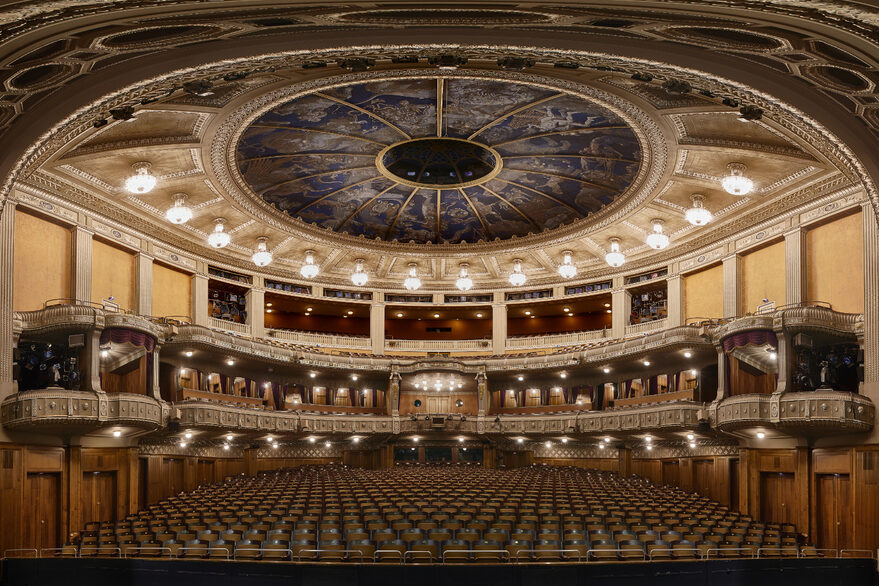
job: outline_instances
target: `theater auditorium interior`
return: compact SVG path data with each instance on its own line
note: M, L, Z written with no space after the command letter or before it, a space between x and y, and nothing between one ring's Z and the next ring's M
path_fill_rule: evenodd
M597 0L445 2L390 0L0 0L0 582L4 585L184 584L463 585L474 584L876 584L879 540L879 153L879 8L872 0Z

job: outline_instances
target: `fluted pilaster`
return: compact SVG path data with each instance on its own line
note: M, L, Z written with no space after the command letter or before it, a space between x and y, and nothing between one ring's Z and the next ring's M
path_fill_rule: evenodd
M6 199L0 206L0 399L15 392L15 384L13 380L13 349L14 345L13 324L13 293L14 257L14 228L16 203Z
M153 269L153 257L143 253L136 254L135 283L135 312L140 315L144 315L148 316L152 314L152 291Z
M379 355L384 354L385 340L385 303L373 303L370 307L370 332L372 353Z
M804 264L805 260L805 236L802 229L798 227L794 230L785 234L785 264L786 304L800 303L806 299L806 272Z
M741 294L741 258L737 255L733 255L723 259L723 305L724 317L734 317L741 314L742 297Z

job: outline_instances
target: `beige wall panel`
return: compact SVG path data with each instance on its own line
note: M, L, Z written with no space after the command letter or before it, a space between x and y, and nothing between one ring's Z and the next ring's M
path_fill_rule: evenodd
M191 275L159 264L153 263L152 314L156 316L189 316L191 312Z
M843 312L858 313L864 312L863 233L861 212L859 212L808 230L806 234L806 255L807 299L811 301L825 301L831 303L834 310Z
M70 296L71 233L69 229L16 208L15 216L13 309L17 311L27 311L41 309L45 301L54 298L66 298Z
M785 269L785 243L781 241L774 244L748 253L742 256L741 288L743 313L754 313L764 298L775 302L776 308L786 304Z
M114 296L114 302L124 309L130 309L134 308L135 284L135 258L133 254L97 240L93 240L92 257L92 301L97 303Z
M683 276L685 318L719 318L723 316L723 274L722 265L716 266Z

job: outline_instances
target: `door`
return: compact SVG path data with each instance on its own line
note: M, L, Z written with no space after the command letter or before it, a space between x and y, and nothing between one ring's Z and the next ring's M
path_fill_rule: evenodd
M95 521L116 521L117 497L116 471L108 472L83 472L82 491L82 519L84 523Z
M818 522L817 533L818 546L822 548L843 549L852 548L852 535L851 520L852 512L850 503L851 497L850 475L846 474L824 474L816 476Z
M732 510L740 510L739 497L739 458L731 458L729 461L729 505Z
M26 492L27 498L25 515L24 540L21 547L38 549L60 547L60 537L61 479L59 473L28 473L26 480Z
M763 472L761 476L761 520L765 522L788 523L796 523L796 502L795 475L790 473Z
M679 461L676 460L672 461L662 461L662 483L666 485L678 486L679 482L678 479Z
M200 486L214 483L214 472L215 462L211 460L198 460L197 465L197 485Z
M167 474L165 481L165 489L164 496L176 495L184 490L184 460L175 458L165 458L164 463Z
M449 413L449 396L427 396L427 405L428 413L433 414L442 414Z
M712 494L713 478L712 479L713 469L713 460L693 460L693 468L694 488L697 493L703 496L711 498Z

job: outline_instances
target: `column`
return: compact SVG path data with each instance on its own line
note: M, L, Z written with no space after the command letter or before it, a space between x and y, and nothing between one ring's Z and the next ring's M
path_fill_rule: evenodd
M784 329L775 330L778 342L778 347L776 351L777 378L776 395L789 391L792 380L795 362L795 352L793 346L791 337L785 333Z
M612 291L612 325L611 338L622 338L625 334L625 327L628 325L631 312L631 294L620 286Z
M265 314L265 290L258 288L252 288L245 294L247 311L245 324L250 327L251 336L261 338L265 337L265 328L264 324Z
M487 377L484 370L484 366L481 366L476 378L477 382L478 414L479 417L484 417L488 411L489 402L489 393L487 381Z
M208 304L209 299L208 290L208 276L196 273L191 278L191 310L190 315L193 324L209 327Z
M399 417L399 406L398 408L401 377L395 368L391 373L389 383L388 391L386 399L388 414L393 417Z
M373 303L370 307L370 333L372 354L381 355L385 353L385 303Z
M14 270L14 224L16 203L7 199L0 207L0 400L18 391L17 384L13 379L13 349L15 345L13 329L13 292Z
M100 392L102 391L100 380L101 357L100 342L101 331L92 326L84 335L85 339L85 344L80 354L79 362L81 377L80 390Z
M735 317L741 314L741 259L739 255L733 255L723 259L722 263L723 269L723 305L724 317Z
M864 244L864 381L861 393L870 398L875 404L879 402L879 226L876 215L869 200L862 205ZM875 426L869 441L874 442L879 435L879 431Z
M75 226L72 231L72 246L73 258L71 264L71 272L72 298L87 302L92 300L91 284L92 280L92 241L93 233L81 226Z
M152 315L152 293L153 257L144 253L138 253L135 258L136 263L135 270L135 305L134 310L136 314L148 316Z
M504 354L506 349L507 327L507 309L505 303L501 302L496 298L492 306L492 353L496 355L500 355Z
M718 369L717 392L715 402L719 402L731 395L728 387L727 366L727 356L722 346L716 346L717 352L717 365ZM701 372L699 383L701 393Z
M668 313L667 324L668 327L675 327L683 325L686 316L684 316L683 293L683 280L680 275L675 275L667 278L667 309Z
M806 300L806 288L805 245L805 235L801 227L797 228L785 234L785 273L786 295L785 304L797 304Z

